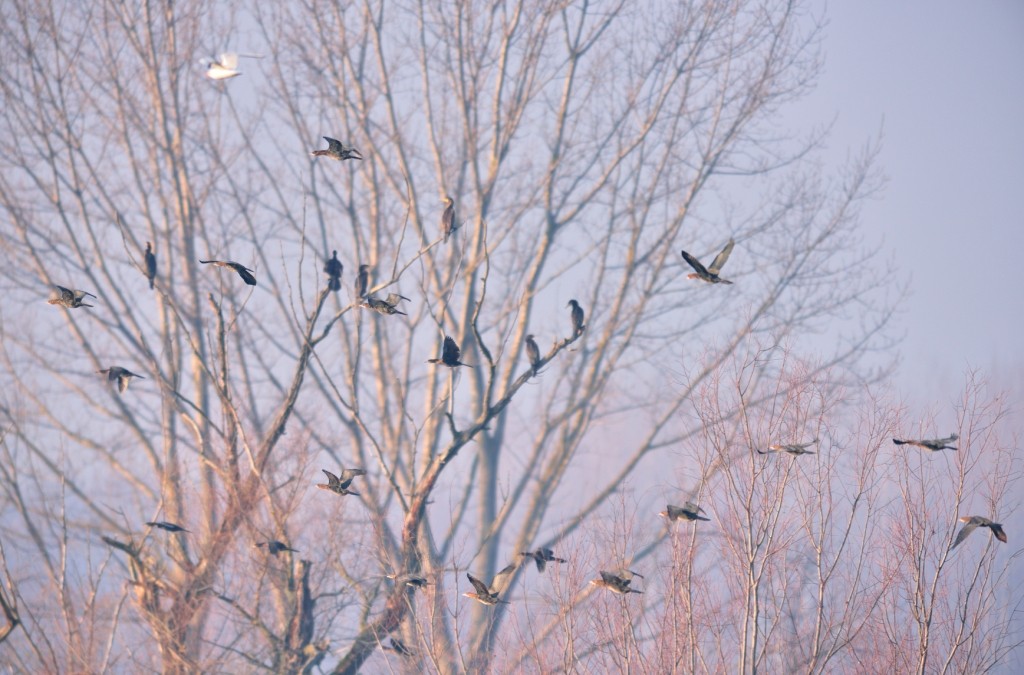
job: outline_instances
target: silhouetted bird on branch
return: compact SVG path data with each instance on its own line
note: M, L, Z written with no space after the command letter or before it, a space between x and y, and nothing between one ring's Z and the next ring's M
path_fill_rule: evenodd
M528 334L525 339L525 346L530 365L534 375L538 374L538 369L541 358L540 350L532 334Z
M454 201L450 196L446 196L444 200L446 207L442 213L441 224L441 228L444 235L444 241L446 244L451 235L458 227L458 223L456 222L455 205Z
M681 254L684 259L696 272L687 275L687 279L698 279L710 283L717 283L732 284L731 281L719 277L719 272L729 258L734 246L734 240L731 238L709 267L705 268L695 257L683 250Z
M356 298L364 298L367 294L369 283L369 265L361 264L356 279L355 286Z
M153 251L151 242L147 242L144 256L145 268L145 273L148 280L150 290L154 289L154 282L157 272L157 264L155 255Z
M328 278L328 286L329 290L336 292L340 290L341 286L341 282L340 278L343 272L343 266L337 257L337 251L333 249L331 258L326 261L323 270Z
M584 323L585 316L583 308L580 305L577 300L571 299L567 305L571 307L571 318L573 329L573 338L576 338L582 335L586 327Z
M203 264L211 264L219 267L233 269L247 285L253 286L257 286L257 281L253 274L254 271L239 263L231 261L209 260L198 260Z

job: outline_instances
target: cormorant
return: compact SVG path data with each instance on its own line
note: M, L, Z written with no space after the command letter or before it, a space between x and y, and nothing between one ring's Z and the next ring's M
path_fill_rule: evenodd
M699 279L709 283L717 283L732 284L731 281L719 277L719 272L726 262L734 246L734 240L730 239L726 245L716 257L710 266L706 268L695 258L684 250L681 252L682 258L696 271L687 275L687 279Z

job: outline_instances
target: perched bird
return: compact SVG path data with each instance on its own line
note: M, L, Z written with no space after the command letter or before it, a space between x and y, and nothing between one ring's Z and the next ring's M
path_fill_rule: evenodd
M464 363L460 361L461 349L451 336L445 336L443 343L442 357L439 359L436 358L428 359L427 363L438 363L453 368L460 366L472 367L472 365Z
M341 286L340 278L343 272L343 264L338 260L336 250L332 250L332 258L326 261L323 270L328 277L328 286L329 290L336 292L340 290Z
M181 532L190 532L181 526L171 522L165 521L147 521L145 525L165 530L172 533Z
M392 315L396 314L403 315L407 314L397 309L397 304L402 300L410 301L409 299L396 293L389 293L387 297L382 300L372 296L368 296L360 306L366 308L370 309L382 315Z
M582 334L586 327L584 323L584 311L576 299L571 299L567 305L567 306L571 306L571 318L573 326L573 338L577 338Z
M357 298L362 298L366 297L369 285L369 265L361 264L356 278L355 289Z
M728 259L734 246L734 240L730 239L726 245L716 257L710 266L706 268L695 258L684 250L680 252L683 258L696 272L687 275L687 279L699 279L709 283L717 283L732 284L731 281L719 277L719 272Z
M555 557L552 549L546 548L538 548L536 551L520 552L521 556L532 558L535 562L538 571L543 573L546 567L546 563L551 562L565 563L567 560Z
M601 578L592 580L590 583L599 587L606 588L618 594L638 593L642 593L642 591L631 588L630 584L634 576L642 578L644 576L630 570L622 570L614 572L600 571Z
M317 157L322 156L341 161L349 159L354 159L363 160L361 153L352 146L347 146L343 143L335 139L328 137L323 137L328 143L328 148L325 150L315 150L311 152L311 156Z
M424 577L413 574L406 574L404 575L387 575L388 578L395 580L396 584L402 584L417 589L421 589L431 583Z
M247 268L239 263L230 261L210 260L198 260L203 264L212 264L216 266L233 269L240 276L245 283L251 286L257 285L257 281L253 274L253 270Z
M67 308L90 307L94 306L83 302L86 296L97 298L94 294L85 291L73 289L69 289L62 286L56 285L50 295L47 302L52 305L60 305Z
M768 454L774 452L785 452L791 455L796 456L807 454L817 454L806 449L818 442L817 438L810 442L802 444L775 444L768 446L768 451L756 450L760 454Z
M947 437L942 439L915 440L913 439L899 439L893 438L893 443L897 445L903 445L907 444L933 451L940 451L946 449L957 451L957 447L949 444L958 440L958 434L954 433Z
M331 491L340 495L345 495L349 494L359 496L360 493L348 489L355 477L367 474L364 469L342 469L340 476L322 469L323 473L327 475L328 484L317 484L318 488Z
M99 373L107 375L108 381L116 381L118 387L119 393L123 393L128 387L131 378L136 377L143 379L147 379L142 376L134 373L124 368L117 366L111 366L110 368L97 371Z
M527 355L534 375L538 374L538 369L541 358L540 350L532 334L528 334L525 339L525 346Z
M144 258L146 276L149 282L149 287L152 291L154 287L154 282L157 272L157 264L155 255L152 250L151 242L147 242Z
M683 519L690 521L709 521L710 518L699 515L701 513L706 513L703 509L691 502L687 501L680 507L669 504L666 510L659 513L660 517L666 517L673 522Z
M415 653L411 650L401 641L397 638L391 636L390 641L390 646L382 644L382 649L388 651L395 651L399 656L410 657L415 656Z
M500 603L509 604L508 601L499 599L499 594L503 592L510 579L510 575L515 571L516 566L513 562L497 573L489 586L485 584L480 580L467 573L467 577L475 589L475 592L467 592L463 594L466 597L472 598L485 605L492 606Z
M298 550L291 548L284 543L276 540L272 540L265 542L258 542L254 545L258 548L266 547L269 553L275 556L284 551L293 552L298 552Z
M978 516L961 516L958 521L966 523L964 524L950 548L950 551L957 546L978 527L988 527L996 538L1003 543L1007 543L1007 537L1001 523L996 523L984 517Z
M223 53L215 58L205 58L200 61L207 67L206 76L211 79L216 80L228 79L242 74L237 70L239 54L234 53Z
M444 200L446 206L443 212L441 220L441 228L444 235L444 242L447 243L451 234L459 227L456 221L455 206L455 202L450 196L446 196Z

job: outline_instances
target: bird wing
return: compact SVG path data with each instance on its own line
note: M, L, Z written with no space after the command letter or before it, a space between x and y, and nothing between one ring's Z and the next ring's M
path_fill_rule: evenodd
M407 298L396 293L389 293L385 300L388 304L394 307L402 300L407 300Z
M238 263L228 263L238 274L247 285L253 286L257 285L257 280L253 275L251 270Z
M461 352L460 348L451 336L445 336L443 346L442 361L445 363L456 363L460 360Z
M336 139L328 137L322 137L327 141L329 146L328 150L335 153L342 153L344 148L342 143Z
M1007 537L1001 525L997 523L992 523L989 527L996 538L1003 543L1007 543Z
M492 594L486 584L480 580L467 573L467 577L470 582L473 586L477 594L486 596Z
M327 479L330 485L336 484L340 481L338 476L329 471L321 469L322 471L327 477Z
M340 477L342 481L350 481L357 476L366 475L366 470L362 469L355 468L351 469L346 469L342 471Z
M708 275L708 270L695 258L684 250L680 252L683 258L696 272L702 276Z
M712 263L707 269L709 273L717 275L728 259L733 249L735 243L733 239L730 239L723 249L719 253L715 258Z
M977 528L979 524L975 518L971 518L961 529L950 549L951 550L955 548Z
M686 509L695 514L698 513L707 513L703 509L691 501L687 501L684 505Z
M238 54L229 52L220 54L218 58L217 63L226 69L233 70L237 68L238 62Z
M503 592L507 587L511 580L512 575L516 569L516 563L511 563L495 574L489 589L492 594L497 595Z

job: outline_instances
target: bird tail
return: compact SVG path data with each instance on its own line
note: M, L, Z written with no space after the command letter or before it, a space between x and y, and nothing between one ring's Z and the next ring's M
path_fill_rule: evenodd
M336 292L340 290L341 286L341 282L340 279L331 277L328 281L328 286L329 290Z

